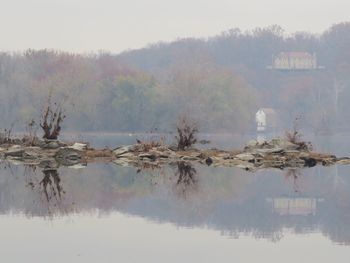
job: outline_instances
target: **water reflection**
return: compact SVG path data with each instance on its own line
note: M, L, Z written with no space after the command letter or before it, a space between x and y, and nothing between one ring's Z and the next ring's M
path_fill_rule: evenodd
M190 194L195 193L198 189L198 180L196 177L197 170L191 165L191 163L182 162L178 162L177 165L177 170L175 174L177 178L176 184L175 188L180 197L186 198Z
M315 167L310 169L281 171L275 170L262 171L255 174L232 168L216 168L180 162L169 166L159 168L150 166L139 170L112 165L100 164L89 165L86 169L71 169L67 168L51 169L41 169L33 167L12 166L2 162L0 173L0 213L4 215L16 213L53 219L58 216L64 216L74 213L88 214L95 211L107 215L115 211L130 215L136 215L157 222L169 222L179 226L212 228L219 231L223 234L235 238L248 234L258 238L265 238L276 242L283 237L284 229L291 229L296 233L320 232L334 242L350 245L350 227L348 223L350 218L350 191L348 174L349 167Z
M45 196L46 200L48 203L53 200L58 204L61 202L62 198L62 193L64 193L60 184L60 178L57 169L44 169L43 171L44 177L39 183Z

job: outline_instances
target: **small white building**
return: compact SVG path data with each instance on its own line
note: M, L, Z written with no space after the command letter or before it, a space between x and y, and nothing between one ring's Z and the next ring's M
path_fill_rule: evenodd
M257 132L264 132L268 130L270 131L274 131L277 127L278 121L278 119L276 111L272 108L261 108L256 112L255 119L257 127Z
M266 129L266 115L264 111L262 110L264 109L259 109L257 113L256 114L255 118L257 125L257 131L260 132L264 132Z

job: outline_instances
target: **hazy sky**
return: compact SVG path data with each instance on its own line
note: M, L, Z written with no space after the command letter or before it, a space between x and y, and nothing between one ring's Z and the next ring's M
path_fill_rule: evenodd
M334 23L350 20L350 0L0 0L0 29L1 35L0 50L15 51L31 48L37 49L44 48L51 48L69 51L88 52L88 51L107 50L114 52L141 47L159 41L168 41L184 37L204 37L214 35L231 28L238 27L244 30L274 24L280 24L287 32L302 31L321 32Z

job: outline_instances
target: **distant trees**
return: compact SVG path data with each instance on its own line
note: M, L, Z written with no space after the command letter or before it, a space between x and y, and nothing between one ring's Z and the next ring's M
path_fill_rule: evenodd
M199 122L203 131L231 131L238 132L246 130L252 121L257 101L254 90L249 84L232 70L224 67L215 65L211 60L206 59L202 62L188 62L184 64L175 65L167 73L166 81L162 82L163 91L159 100L167 105L168 118L174 120L180 114L186 112Z
M316 129L324 123L338 124L339 128L350 130L350 122L347 114L348 108L350 81L350 23L341 23L331 27L320 36L306 32L299 32L287 36L281 27L277 25L243 32L238 29L229 30L209 39L184 39L170 43L159 43L139 50L129 51L116 56L106 53L83 55L73 54L51 50L28 50L22 53L0 53L0 127L8 127L10 123L16 122L16 127L40 116L40 106L46 103L48 91L52 90L58 102L67 97L64 107L70 115L64 123L72 130L98 130L141 131L150 130L155 127L169 131L173 122L181 112L188 112L200 122L202 131L246 132L253 124L253 116L258 107L271 107L281 114L281 126L287 127L295 114L303 113L311 128ZM272 63L272 56L282 51L299 51L316 52L320 64L326 68L318 71L288 73L269 70L265 68Z
M121 76L116 78L112 84L111 97L111 110L114 112L113 115L116 119L116 125L121 130L128 130L131 126L133 130L139 130L154 122L153 117L156 97L155 90L156 82L154 78L148 75L140 73L138 73L132 76Z
M344 102L349 100L347 89L350 77L341 73L344 68L346 73L350 63L350 22L333 25L321 35L304 32L298 32L294 34L286 35L281 27L275 25L244 32L238 29L232 29L205 40L185 39L168 44L164 44L124 53L120 57L125 61L130 62L149 72L158 74L168 69L178 68L176 72L168 76L173 76L171 83L178 82L179 71L189 71L188 75L194 74L189 66L194 64L198 67L203 67L207 63L228 69L255 89L256 98L261 106L274 108L281 114L282 126L287 127L292 120L293 113L288 117L284 115L292 111L297 111L294 106L307 112L305 116L310 128L318 129L321 123L330 123L334 126L338 123L339 128L350 130L350 125L347 121L346 106ZM319 64L325 68L317 72L282 73L267 70L266 67L272 63L272 56L282 51L304 51L317 54ZM183 54L187 54L187 61L183 66L179 66L179 61L183 62ZM197 59L201 55L210 58L206 61ZM151 63L144 63L146 59L154 58ZM189 48L197 52L188 53ZM165 54L165 56L158 56L153 54ZM218 83L225 77L220 77ZM289 101L287 105L281 102ZM212 111L212 116L218 111ZM249 112L249 108L242 111ZM204 75L203 79L210 78ZM239 99L245 96L238 95ZM188 85L175 85L188 87ZM235 101L232 105L237 105Z

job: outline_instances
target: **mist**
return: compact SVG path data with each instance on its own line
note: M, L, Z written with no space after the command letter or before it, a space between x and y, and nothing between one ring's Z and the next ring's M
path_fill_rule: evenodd
M173 130L177 117L186 112L198 121L203 132L247 133L255 130L255 114L259 108L267 108L274 112L273 128L278 132L288 128L297 116L301 117L303 129L312 132L342 132L350 129L347 105L349 98L349 65L350 23L340 23L332 26L321 34L301 32L287 34L283 28L277 25L246 31L232 29L206 39L198 38L187 38L167 43L161 42L139 49L127 51L117 54L102 52L85 54L59 51L50 49L35 50L31 49L21 52L1 52L0 57L0 104L1 112L0 121L3 128L15 125L19 130L24 130L26 123L39 117L45 100L51 91L55 101L64 102L66 118L64 128L73 131L109 131L140 132L157 130L166 132ZM312 69L299 70L286 70L270 69L274 58L283 52L294 52L314 55L317 59L317 67Z

